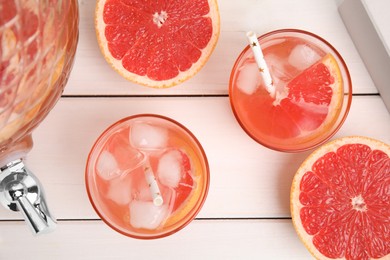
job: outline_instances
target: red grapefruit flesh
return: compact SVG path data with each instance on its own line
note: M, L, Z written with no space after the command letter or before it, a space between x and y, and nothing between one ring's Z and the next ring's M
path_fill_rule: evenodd
M182 171L181 178L179 182L179 186L176 190L177 193L176 196L175 204L173 209L174 211L180 207L185 202L192 192L195 187L194 186L194 182L192 174L192 169L190 161L188 155L181 151L180 151L182 163Z
M332 55L328 54L320 61L304 71L287 84L287 89L288 93L286 97L276 101L268 95L260 95L253 102L257 109L250 109L256 111L264 111L261 113L256 112L253 119L258 122L257 128L263 133L283 139L317 135L321 134L323 130L325 130L337 119L343 99L343 84L339 68L336 61ZM267 124L263 122L270 122L271 126Z
M291 212L294 226L301 239L310 252L318 259L390 259L390 239L389 235L390 223L390 145L365 137L345 137L331 142L321 147L306 159L297 172L294 178L291 191Z
M163 159L166 154L170 158L174 157L177 162L169 161L170 164L174 171L176 171L175 167L179 166L178 170L180 173L177 180L176 179L172 185L163 181L166 177L167 179L166 172L160 174L159 167L157 171L157 175L162 185L166 185L166 189L167 188L173 191L174 200L172 210L174 212L183 205L192 193L193 189L195 188L194 183L194 177L192 174L192 168L190 159L187 154L183 151L178 149L169 149L161 155ZM165 160L165 168L167 162Z
M95 16L95 27L100 48L107 62L120 74L128 80L144 85L157 88L169 87L180 83L194 76L204 65L213 51L218 39L220 26L218 6L216 0L178 0L170 1L166 0L152 1L122 0L97 0Z

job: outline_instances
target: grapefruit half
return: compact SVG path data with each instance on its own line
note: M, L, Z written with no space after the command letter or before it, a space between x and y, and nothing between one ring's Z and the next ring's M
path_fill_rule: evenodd
M353 136L337 139L319 148L306 159L298 170L293 180L291 192L291 213L294 226L299 236L309 251L318 259L390 259L390 253L390 145L370 138Z
M95 27L99 46L106 60L120 75L129 80L142 85L158 88L164 88L176 85L194 76L205 64L215 47L219 36L220 22L217 0L169 0L149 1L125 0L97 0L95 15Z

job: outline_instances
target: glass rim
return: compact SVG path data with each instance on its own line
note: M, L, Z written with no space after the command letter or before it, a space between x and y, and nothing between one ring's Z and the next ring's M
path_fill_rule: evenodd
M139 239L148 240L161 238L169 236L177 232L185 227L193 221L202 208L206 200L208 194L210 183L210 169L207 157L203 147L199 141L189 129L177 121L169 117L161 115L149 113L145 113L143 114L138 114L125 117L108 126L99 136L94 142L94 143L88 154L85 170L85 184L89 201L95 211L104 223L117 232L128 237ZM94 154L101 140L110 135L110 131L116 127L124 123L137 118L144 118L146 117L156 118L167 121L178 127L186 133L191 139L199 151L199 154L203 161L205 170L203 174L204 178L203 192L202 192L191 210L183 219L177 222L184 222L175 227L166 231L162 231L155 234L149 233L144 235L136 232L126 232L124 228L119 228L115 225L102 213L94 199L91 189L96 189L96 183L90 183L89 179L94 172L90 170L91 166L91 158Z

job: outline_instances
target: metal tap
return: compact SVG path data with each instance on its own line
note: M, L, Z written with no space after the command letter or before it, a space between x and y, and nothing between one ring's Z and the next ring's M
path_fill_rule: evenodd
M56 223L54 219L51 215L47 207L44 194L43 189L37 178L25 166L22 159L17 159L0 168L0 204L9 209L15 211L20 211L31 228L33 233L36 234L47 233L55 229Z

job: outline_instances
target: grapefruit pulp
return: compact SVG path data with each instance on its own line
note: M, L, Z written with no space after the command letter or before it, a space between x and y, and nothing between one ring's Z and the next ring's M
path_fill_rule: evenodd
M282 99L280 105L282 109L292 121L291 129L295 129L298 136L314 130L319 133L318 129L325 129L337 119L343 99L343 82L339 68L335 59L331 54L327 54L322 60L307 69L288 83L288 98ZM291 131L287 137L295 137ZM278 124L282 124L280 121Z
M291 190L291 213L294 226L300 238L311 253L318 259L390 259L390 241L389 237L390 223L390 145L369 138L356 136L340 138L324 145L311 154L299 168L294 178Z
M180 83L194 76L204 65L213 51L218 39L220 26L218 6L216 0L169 0L151 1L121 0L98 0L96 5L95 18L95 27L100 48L107 62L120 74L127 79L142 85L158 88L170 87Z
M332 55L328 54L317 63L305 70L289 82L286 87L285 92L277 93L276 100L266 93L262 95L255 96L256 100L247 103L249 113L253 118L249 120L257 123L255 129L262 133L278 139L303 138L312 138L322 133L323 129L326 129L337 119L343 99L343 84L340 72L337 63ZM249 109L249 106L257 107ZM262 114L257 111L264 111Z
M194 188L194 182L193 177L191 174L192 172L191 161L187 154L183 151L179 149L170 149L163 154L161 158L168 154L170 155L168 160L162 158L159 162L164 161L165 167L171 167L171 171L177 171L176 167L179 167L180 174L181 175L170 179L167 171L162 173L157 169L157 174L159 178L160 182L164 182L164 185L174 189L175 193L174 195L175 199L173 205L172 212L175 212L186 200L190 195ZM177 162L172 161L172 157L176 158ZM163 181L168 177L168 181ZM177 164L178 161L181 164ZM169 164L170 166L166 165ZM180 177L177 179L175 178Z

